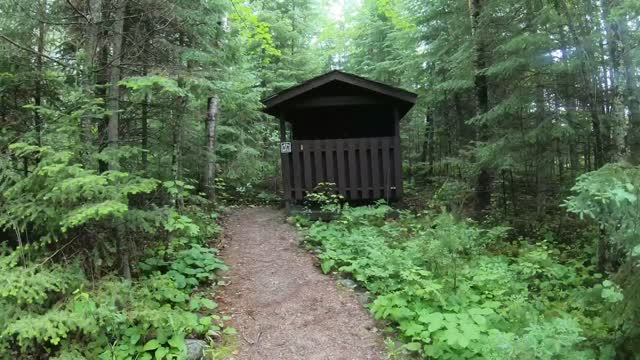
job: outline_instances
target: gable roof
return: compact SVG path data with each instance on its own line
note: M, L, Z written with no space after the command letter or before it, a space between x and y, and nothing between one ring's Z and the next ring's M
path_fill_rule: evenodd
M327 84L334 82L340 82L355 86L391 98L396 101L406 104L409 108L416 103L417 95L411 92L379 82L371 80L352 74L337 70L333 70L322 75L313 78L295 86L288 88L266 98L261 101L265 106L264 112L271 113L271 109L287 101Z

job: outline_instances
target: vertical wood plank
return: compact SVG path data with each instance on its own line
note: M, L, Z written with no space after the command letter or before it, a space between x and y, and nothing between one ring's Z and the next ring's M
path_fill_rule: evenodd
M370 141L370 145L372 168L372 172L370 176L372 180L373 193L373 197L377 199L383 197L383 192L381 191L380 178L380 169L381 167L379 162L380 160L378 152L379 150L379 138L371 138Z
M395 189L394 196L395 200L399 200L402 196L403 190L402 158L401 155L400 132L400 122L399 109L395 105L393 110L395 130L394 143L394 181Z
M348 157L348 166L347 164L349 175L349 184L351 199L356 200L360 198L358 193L359 187L359 183L356 159L356 151L357 145L355 140L347 139Z
M304 141L302 152L303 154L304 180L303 190L310 193L313 189L312 169L311 171L312 165L311 160L310 141Z
M368 140L367 138L361 138L357 144L359 148L360 166L360 177L361 181L360 185L361 191L361 199L369 199L369 191L371 182L370 177L369 171Z
M394 184L395 188L394 197L395 200L399 200L402 196L403 192L403 185L402 162L401 152L400 137L395 135L394 140L394 167L393 172L394 170Z
M344 159L345 159L344 140L336 140L336 150L337 158L336 156L337 164L337 176L336 181L338 188L339 192L344 198L348 200L346 189L347 185L346 172L346 165Z
M382 147L381 145L382 153L381 155L382 157L383 185L383 198L389 201L390 193L389 194L390 180L390 138L386 137L382 139Z
M327 176L326 181L329 182L336 183L334 172L334 167L335 145L335 140L326 140L326 172Z
M315 171L314 188L318 183L325 181L324 176L324 167L323 150L326 145L326 141L322 140L315 140L313 149L314 153Z
M288 180L289 184L289 191L290 199L295 199L295 177L293 165L293 159L294 155L293 153L289 153L287 157L288 161L289 171L290 171Z
M303 187L302 182L302 178L301 153L300 148L301 144L297 141L292 143L292 152L291 154L293 158L293 172L294 182L295 196L295 200L298 201L303 199L302 190Z

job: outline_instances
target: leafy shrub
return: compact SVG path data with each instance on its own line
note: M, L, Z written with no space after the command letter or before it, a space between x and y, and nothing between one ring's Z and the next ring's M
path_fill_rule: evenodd
M225 319L213 312L218 305L213 300L197 295L194 291L197 287L215 279L215 271L227 269L217 256L217 250L200 246L198 238L201 229L188 217L173 212L163 227L172 234L174 240L165 245L158 245L149 250L145 260L139 264L141 277L133 282L110 276L89 283L81 267L74 264L63 266L54 262L50 258L29 260L23 255L36 256L37 251L26 252L21 248L0 257L0 269L4 275L0 282L0 353L11 358L33 358L45 353L58 358L121 359L184 358L186 354L185 337L202 337L211 331L232 333L233 329L224 326ZM203 220L208 216L198 214Z
M213 279L216 270L225 270L228 268L217 257L217 250L210 248L205 248L196 244L192 244L190 248L174 252L171 250L163 252L163 256L149 257L139 264L144 274L151 274L158 273L167 274L174 281L177 288L181 289L192 290L201 283Z
M339 219L330 223L315 222L306 230L307 241L320 247L321 268L325 272L336 271L350 275L374 296L369 308L375 317L386 321L396 329L404 343L403 349L431 358L446 359L475 358L512 359L525 358L548 359L587 359L606 355L598 349L611 342L616 324L607 321L621 295L620 290L610 282L594 287L593 269L584 265L584 258L562 263L562 253L548 242L531 243L524 241L510 244L505 241L510 229L502 227L484 229L467 221L462 221L447 213L438 214L424 213L418 216L402 212L399 218L388 218L390 208L382 203L371 207L346 208Z
M581 175L572 190L575 194L569 197L565 203L567 210L578 215L582 218L588 217L595 220L601 228L606 230L613 242L630 253L636 248L640 251L640 240L637 236L640 219L640 207L638 203L640 199L640 166L631 166L624 164L608 164L597 170Z
M472 195L472 190L467 183L455 180L447 179L434 194L430 201L430 207L434 209L446 208L446 209L455 213L461 213L466 203Z
M0 178L0 193L2 197L0 204L0 228L14 228L24 233L28 228L31 232L44 236L44 243L59 239L65 233L78 228L106 221L118 221L125 228L130 222L126 218L130 209L128 196L155 191L158 183L156 180L143 178L124 172L110 171L98 174L93 170L88 170L74 161L73 153L64 151L56 151L49 147L39 147L16 142L9 147L18 158L38 159L37 165L27 177L15 178L9 176Z
M335 183L323 182L319 182L315 187L312 192L306 194L304 199L305 205L308 209L320 209L324 211L339 211L342 203L344 202L344 197L338 193L337 185Z
M194 284L206 281L205 277L188 277L186 282L192 286L182 286L171 273L150 275L134 283L125 282L116 278L102 280L96 289L85 292L82 285L75 291L62 298L50 307L41 307L39 311L34 311L25 304L7 302L6 298L0 301L4 305L1 314L3 322L0 328L0 348L9 353L28 355L44 351L51 354L70 349L77 351L87 358L121 359L138 357L143 358L174 356L183 357L186 351L183 338L197 334L203 336L209 331L220 331L224 321L216 314L201 316L195 312L203 310L210 311L217 307L214 301L191 294ZM194 262L190 268L197 274L205 270ZM66 277L74 275L70 270Z

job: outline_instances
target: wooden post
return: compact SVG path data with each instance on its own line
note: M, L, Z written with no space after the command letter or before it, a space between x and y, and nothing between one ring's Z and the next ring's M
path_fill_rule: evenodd
M282 143L287 142L286 135L286 122L284 114L280 114L279 118L280 120L280 124L281 166L283 196L287 212L291 211L290 210L291 204L291 191L290 186L291 172L289 164L289 160L291 153L283 152Z
M403 191L403 184L402 161L401 151L400 132L400 120L399 111L396 105L393 109L394 129L394 139L393 143L394 149L394 162L395 166L393 170L394 174L395 184L395 199L399 201L401 198Z

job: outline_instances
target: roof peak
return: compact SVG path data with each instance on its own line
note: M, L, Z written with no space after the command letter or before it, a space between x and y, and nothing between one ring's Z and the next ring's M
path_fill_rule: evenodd
M334 81L339 81L377 93L411 105L415 104L417 97L415 93L380 82L372 80L350 73L337 69L333 69L325 73L312 78L292 87L283 90L262 100L266 111L294 98L322 86Z

